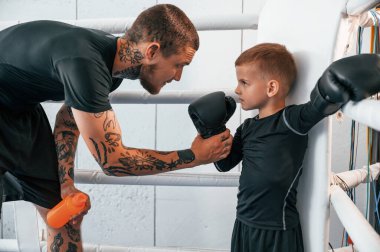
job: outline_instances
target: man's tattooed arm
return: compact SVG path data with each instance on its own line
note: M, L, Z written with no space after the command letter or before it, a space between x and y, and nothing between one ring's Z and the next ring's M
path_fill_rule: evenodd
M70 107L63 105L57 114L56 119L54 131L54 135L57 154L58 160L58 171L59 179L61 187L67 184L73 185L74 181L74 163L75 153L79 136L79 132Z
M170 171L194 166L195 155L191 149L176 151L163 152L159 151L144 149L130 148L123 145L120 127L116 119L114 111L110 110L100 113L93 114L80 111L73 109L74 115L76 117L82 136L93 155L95 159L103 170L105 174L113 176L122 176L147 175Z

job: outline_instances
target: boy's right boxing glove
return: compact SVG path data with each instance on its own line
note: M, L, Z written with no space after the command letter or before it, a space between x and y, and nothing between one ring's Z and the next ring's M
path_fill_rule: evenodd
M214 135L221 133L226 130L225 124L230 118L236 110L236 102L232 97L226 96L224 92L217 92L211 93L199 98L190 104L188 108L188 112L196 128L200 135L204 138L208 138Z
M334 113L350 100L355 101L359 101L372 95L380 92L380 56L375 54L362 54L341 59L332 63L324 72L318 81L310 96L313 106L325 115L329 115Z

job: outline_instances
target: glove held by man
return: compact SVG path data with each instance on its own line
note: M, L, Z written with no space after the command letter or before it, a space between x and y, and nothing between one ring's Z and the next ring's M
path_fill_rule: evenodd
M232 97L226 96L224 92L218 91L220 92L214 92L201 97L190 104L188 108L188 112L196 128L200 135L204 138L208 138L214 135L221 133L226 130L225 124L230 118L236 110L236 103Z

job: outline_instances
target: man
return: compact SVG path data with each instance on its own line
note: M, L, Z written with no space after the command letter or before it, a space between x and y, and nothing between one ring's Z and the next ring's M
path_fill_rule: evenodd
M23 199L34 203L42 217L46 220L47 211L59 202L62 198L78 191L74 185L74 156L79 135L81 134L89 149L105 174L115 176L146 175L186 168L217 161L228 156L233 138L228 130L206 140L198 136L194 140L190 149L165 152L151 150L130 148L123 145L120 127L109 102L109 94L119 86L123 78L132 79L139 79L143 87L151 94L157 94L164 85L174 80L179 82L184 66L190 64L199 46L199 38L193 25L183 12L172 4L157 5L142 12L123 37L118 38L100 31L81 28L53 21L37 21L14 26L0 32L0 169L7 172L4 181L5 200ZM85 210L62 228L58 229L48 228L48 247L50 251L82 251L80 228L82 217L91 206L88 200ZM47 100L64 100L64 104L57 114L54 132L54 141L45 113L39 103Z

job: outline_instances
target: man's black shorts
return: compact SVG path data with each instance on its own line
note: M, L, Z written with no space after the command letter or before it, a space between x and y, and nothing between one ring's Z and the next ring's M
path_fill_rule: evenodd
M0 170L7 175L3 176L3 197L4 201L9 201L22 199L46 208L51 208L57 204L61 199L60 194L60 186L58 176L58 163L53 134L47 117L41 105L37 104L26 111L15 111L0 108Z

